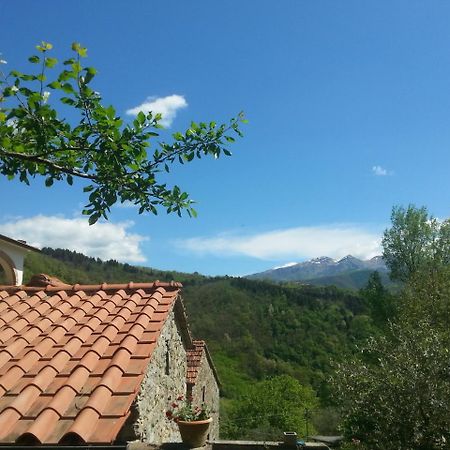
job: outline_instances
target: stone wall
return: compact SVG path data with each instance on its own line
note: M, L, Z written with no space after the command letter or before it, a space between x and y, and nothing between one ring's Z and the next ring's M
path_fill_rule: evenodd
M193 396L193 402L195 405L205 403L208 407L212 414L213 420L210 426L208 439L210 442L219 438L219 416L220 398L219 388L213 372L206 355L206 351L204 348L202 355L201 362L195 385L188 385L188 392Z
M135 439L150 444L160 444L164 442L177 442L181 441L177 425L166 418L165 414L171 402L175 400L179 395L184 395L186 387L186 353L175 318L173 309L163 327L156 347L153 352L147 372L141 386L140 392L134 405L135 410L132 415L135 419L133 426Z

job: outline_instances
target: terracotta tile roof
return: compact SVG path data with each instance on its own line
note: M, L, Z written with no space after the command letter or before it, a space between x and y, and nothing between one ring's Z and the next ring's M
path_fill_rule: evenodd
M89 443L96 444L113 442L130 413L130 406L135 398L162 326L178 295L180 283L152 283L85 285L50 285L46 287L0 286L0 444L14 443L29 444L74 444Z
M202 358L203 354L204 354L206 358L211 369L215 379L220 389L221 387L221 383L217 371L213 362L207 346L205 341L201 340L192 340L192 348L187 350L187 370L186 377L187 383L191 385L195 385L197 381L198 374L200 370Z
M201 340L193 340L193 348L187 350L187 373L186 375L187 383L195 384L201 364L202 357L205 346L205 342Z

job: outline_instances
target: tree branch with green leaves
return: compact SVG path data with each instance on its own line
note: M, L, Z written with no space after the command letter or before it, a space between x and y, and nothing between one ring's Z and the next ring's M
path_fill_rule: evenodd
M227 146L242 136L240 125L246 122L242 113L225 124L193 122L184 133L176 132L171 143L156 141L162 128L160 114L139 112L132 123L125 123L112 106L104 106L100 95L90 85L96 75L96 68L84 67L81 62L87 55L87 49L76 43L72 44L73 56L63 62L64 70L56 71L57 59L50 56L52 48L51 44L43 42L37 48L38 54L30 56L29 62L37 66L35 73L23 73L13 69L7 75L0 71L0 173L11 180L18 178L22 182L30 185L30 179L41 175L45 180L45 185L49 187L56 181L62 181L72 185L75 179L85 180L83 191L88 195L88 202L82 212L89 217L89 223L93 224L102 217L107 219L112 206L118 202L130 202L139 208L139 213L150 212L156 215L161 208L181 216L184 210L191 216L196 216L192 198L177 185L169 186L164 181L164 173L170 173L173 164L184 164L206 156L218 158L222 155L231 156ZM77 116L76 120L66 120L59 109L70 109L69 116ZM155 150L149 150L151 142Z

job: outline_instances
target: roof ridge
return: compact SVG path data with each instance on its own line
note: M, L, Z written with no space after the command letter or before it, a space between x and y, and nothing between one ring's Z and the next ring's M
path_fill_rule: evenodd
M51 292L64 291L68 292L85 291L108 291L124 289L123 290L153 289L162 287L168 290L177 290L183 287L182 283L173 281L167 282L162 282L158 280L157 281L145 283L146 282L140 282L136 283L132 281L125 283L113 283L109 284L105 282L98 284L88 284L84 285L79 283L71 285L72 284L65 284L53 286L49 285L42 287L22 285L18 286L4 285L0 285L0 289L9 293L21 291L30 292L35 292L40 291Z

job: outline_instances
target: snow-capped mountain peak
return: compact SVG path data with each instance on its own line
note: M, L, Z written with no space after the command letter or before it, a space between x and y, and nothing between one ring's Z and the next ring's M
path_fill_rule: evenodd
M329 257L323 256L309 260L305 263L322 264L334 264L336 261L333 259Z
M382 272L387 272L387 269L381 256L377 256L371 259L365 261L357 258L351 255L348 255L338 260L335 260L329 257L323 256L299 263L290 263L259 273L247 276L250 278L257 279L268 279L278 281L304 281L326 277L332 277L347 273L352 273L356 271L365 271L369 273L374 270L378 270Z
M293 266L298 264L298 262L291 262L284 264L280 266L273 267L272 270L282 269L285 268Z

